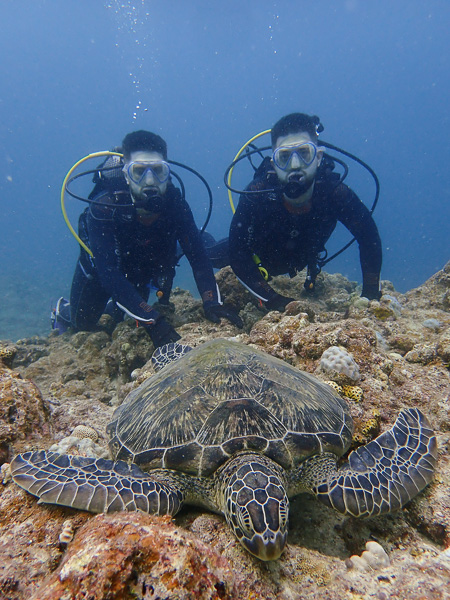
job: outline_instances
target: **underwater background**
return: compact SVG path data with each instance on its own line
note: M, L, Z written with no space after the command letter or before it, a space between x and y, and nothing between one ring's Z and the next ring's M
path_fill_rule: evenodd
M214 207L208 231L218 238L227 236L231 213L223 178L225 170L245 141L270 127L283 115L295 111L319 115L325 128L320 138L357 155L374 169L381 183L380 198L374 214L383 241L382 279L389 279L401 293L421 284L449 260L450 171L449 116L449 51L450 3L446 0L357 0L278 2L266 0L175 0L157 1L49 0L2 0L0 7L1 36L0 41L0 204L0 339L14 340L50 331L50 309L60 295L68 296L79 247L62 218L60 203L61 182L74 163L91 152L112 149L128 132L144 128L161 134L169 144L169 157L197 169L208 181L214 196ZM190 174L177 170L185 182L187 197L200 227L208 212L208 197L202 185ZM371 176L349 160L350 173L346 181L370 208L376 191ZM328 272L340 272L350 279L361 282L358 249L356 244L325 267ZM233 185L244 186L252 177L252 170L245 160L234 170ZM197 293L188 267L182 261L175 284ZM329 254L351 239L349 233L339 225L328 246ZM68 215L74 227L85 204L66 197ZM92 185L87 177L76 187L87 195ZM93 169L99 160L85 166Z

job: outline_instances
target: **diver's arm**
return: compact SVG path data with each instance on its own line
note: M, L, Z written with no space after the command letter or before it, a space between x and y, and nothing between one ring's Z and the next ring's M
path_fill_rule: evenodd
M362 295L372 299L378 299L381 295L380 290L380 276L382 261L382 248L381 241L377 227L373 218L368 209L361 201L354 192L345 186L339 186L339 187L338 194L344 196L340 201L340 209L338 218L356 239L359 245L361 270L362 270L363 286L363 291ZM346 194L343 193L346 187Z
M235 212L231 223L229 237L229 243L230 265L236 276L243 285L255 296L261 301L266 302L278 295L265 280L260 271L253 258L254 251L250 246L250 232L252 224L252 212L255 208L254 204L243 195Z
M192 212L187 202L180 198L176 204L176 217L178 221L178 238L182 249L190 263L196 284L205 308L211 305L221 303L218 287L214 276L214 272L200 233L195 223Z
M144 301L135 288L120 270L116 253L115 229L115 225L112 219L104 220L94 219L91 214L87 221L88 232L90 248L93 253L96 270L102 286L111 296L121 310L141 323L152 325L160 317L159 313Z

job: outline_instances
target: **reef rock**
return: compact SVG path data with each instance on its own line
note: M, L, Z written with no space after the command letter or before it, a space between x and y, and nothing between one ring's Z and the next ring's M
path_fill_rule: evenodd
M448 493L450 476L450 341L450 264L420 287L405 294L396 292L391 282L382 282L383 296L380 303L359 298L360 288L340 275L319 274L315 293L308 293L303 289L304 273L292 279L277 276L272 283L279 293L296 298L285 313L263 311L227 268L218 273L222 291L240 311L245 327L241 332L224 320L219 326L204 319L201 303L184 290L175 289L167 316L182 334L182 341L194 346L216 337L231 337L259 348L325 380L332 378L321 369L321 356L334 345L346 351L358 367L362 396L346 397L355 423L353 447L365 443L392 425L401 408L418 407L426 413L436 431L440 455L434 480L422 493L397 513L360 520L336 514L306 494L291 501L291 521L287 548L278 561L262 563L247 553L236 541L222 517L189 506L172 520L132 513L93 516L73 509L36 504L36 500L7 480L7 463L13 453L26 449L53 446L82 454L106 455L106 424L127 393L153 372L149 361L154 347L143 329L128 320L114 327L105 317L96 332L73 333L21 340L12 346L8 341L1 343L4 359L15 371L1 366L0 453L4 483L0 485L0 597L19 599L82 598L99 599L214 598L314 599L335 600L352 597L360 600L397 598L442 600L448 597L450 577L450 502ZM350 557L364 557L367 542L377 542L388 558L379 551L376 569L348 568Z
M15 452L40 444L51 434L51 423L49 406L45 403L37 386L29 380L23 379L20 374L0 365L0 465L11 460L14 451Z
M203 543L191 534L173 525L170 518L156 517L141 513L122 513L114 515L99 515L91 519L77 531L75 537L70 541L60 563L53 573L47 578L33 598L37 600L58 600L74 598L83 598L118 600L129 598L176 598L182 600L213 600L237 598L233 572L228 561L220 556L212 547Z

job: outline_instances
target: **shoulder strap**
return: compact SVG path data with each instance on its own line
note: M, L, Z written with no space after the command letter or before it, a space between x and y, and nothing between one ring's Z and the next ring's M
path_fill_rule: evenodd
M103 191L115 192L116 191L124 191L128 189L126 180L122 170L123 166L123 160L118 156L114 155L106 158L97 168L98 169L93 176L94 188L87 198L92 199Z

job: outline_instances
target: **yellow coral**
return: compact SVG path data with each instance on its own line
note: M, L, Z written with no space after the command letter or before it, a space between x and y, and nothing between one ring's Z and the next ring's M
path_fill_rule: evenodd
M3 484L7 484L8 482L12 480L11 470L10 467L10 463L3 463L0 469L0 480L1 480Z
M366 549L361 556L355 555L351 556L346 565L359 571L374 571L390 566L390 559L386 552L381 545L373 541L368 541L366 544Z
M393 316L394 314L392 310L384 306L378 306L372 309L372 311L376 318L382 321L384 321Z
M361 429L362 434L366 436L377 435L379 431L380 426L381 418L380 412L376 409L372 412L373 416L367 421Z
M343 387L335 382L330 380L327 380L323 382L325 383L331 387L337 392L342 395L343 393Z
M13 356L13 350L7 347L0 347L0 357L1 359L5 358L9 358Z
M381 415L378 409L373 409L372 416L359 427L357 432L354 433L353 438L353 446L357 446L365 444L372 439L373 439L379 434L381 421Z
M349 385L345 385L341 386L342 385L330 380L324 382L335 390L336 392L357 402L361 402L363 395L363 390L358 386Z
M343 395L357 402L361 402L363 395L363 390L358 386L348 385L344 385L343 387L342 385Z
M13 346L9 345L9 346L1 344L0 347L0 362L9 367L12 365L12 362L17 352L17 350L15 346Z

